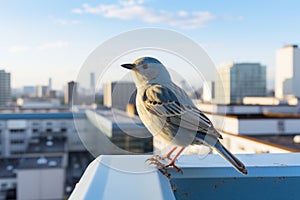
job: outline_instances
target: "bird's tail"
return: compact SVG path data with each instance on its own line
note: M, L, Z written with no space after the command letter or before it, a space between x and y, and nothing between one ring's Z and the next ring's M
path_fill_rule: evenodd
M218 140L214 146L214 147L219 154L231 164L233 165L233 167L243 174L247 175L246 174L248 173L246 168L244 164L231 153L230 153Z

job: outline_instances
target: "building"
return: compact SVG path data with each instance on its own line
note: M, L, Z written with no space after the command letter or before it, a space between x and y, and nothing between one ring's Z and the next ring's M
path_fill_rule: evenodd
M224 105L216 104L198 103L197 107L206 114L207 117L210 118L214 125L220 132L224 138L222 141L228 149L229 148L233 153L277 153L296 152L300 152L300 143L295 143L294 138L298 135L300 135L300 124L299 105L281 105L283 104L275 105Z
M48 89L51 90L52 90L52 78L49 78L48 81Z
M208 102L212 101L215 97L215 82L213 81L206 81L205 83L204 81L203 87L202 98L204 102Z
M88 164L92 159L91 155L87 152L77 132L95 132L96 128L92 129L93 127L86 118L85 114L80 112L75 114L65 110L59 112L55 109L47 109L40 112L36 112L25 110L18 112L4 113L0 113L0 199L16 199L16 192L18 199L63 199L63 195L68 193L65 188L72 190ZM74 115L76 115L76 122L80 124L79 128L74 125ZM69 162L73 166L68 166ZM28 184L29 180L31 184Z
M88 135L84 134L80 138L89 137L93 140L89 142L90 146L93 146L92 143L97 146L103 146L98 148L99 154L126 154L145 153L153 151L152 144L152 136L142 123L138 116L135 115L133 116L121 110L115 109L111 109L100 108L96 112L91 110L85 112L89 120L102 134L96 133L94 137L92 132ZM101 141L101 145L99 145L99 141Z
M287 95L293 95L299 97L300 97L300 86L299 88L300 82L300 50L297 45L289 45L279 49L276 53L276 60L275 83L275 96L278 98L282 98Z
M64 186L66 170L66 161L60 156L49 156L47 157L30 157L22 158L18 167L17 172L17 198L21 200L36 199L41 199L39 200L48 199L63 199L64 195Z
M65 90L64 100L65 104L70 105L71 107L74 102L74 101L78 96L78 83L74 82L75 81L70 81L70 83L69 81Z
M11 100L11 74L4 71L5 70L0 70L0 107L3 107L7 105Z
M136 91L136 87L134 83L132 82L109 82L111 83L106 83L104 86L104 106L111 108L115 108L120 109L125 111L126 109L127 104L135 104Z
M34 86L24 86L23 89L23 95L26 96L31 97L35 97L37 94L37 88Z
M95 89L95 73L90 73L90 89L93 93Z
M65 134L56 134L46 133L31 138L24 154L20 160L17 170L17 199L63 199L64 193L65 178L66 174L68 152L66 138ZM28 184L29 181L32 184Z
M215 94L216 98L216 102L220 103L231 104L240 104L243 102L243 98L247 96L266 96L266 67L258 63L230 63L219 66L221 67L218 70L219 74L219 78L216 82Z
M77 134L73 119L73 114L70 112L55 112L48 109L48 112L16 113L0 113L0 156L8 158L17 158L23 155L28 146L31 138L46 134L57 135L63 135L67 137L68 145L68 149L73 150L81 151L85 150L84 146L81 144L80 139ZM86 121L84 113L78 115L80 119Z
M43 86L41 85L36 87L38 88L36 89L37 93L37 97L41 97L39 98L43 97L46 97L48 89L48 86Z

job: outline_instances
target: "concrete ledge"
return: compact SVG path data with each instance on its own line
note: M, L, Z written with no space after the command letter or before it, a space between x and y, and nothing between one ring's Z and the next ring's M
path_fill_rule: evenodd
M152 199L175 199L169 182L166 177L159 172L155 167L151 166L144 162L144 161L151 156L127 155L113 155L109 156L103 155L95 159L88 167L69 199L74 200L84 199L89 200L97 200L101 199L105 200L122 199Z
M180 157L177 163L183 170L183 174L179 173L172 169L168 169L171 175L171 182L155 168L144 162L151 155L123 155L101 156L97 158L91 163L73 192L70 199L158 199L189 199L241 199L245 200L262 199L300 199L299 184L300 186L300 153L288 153L286 154L253 154L237 155L247 166L249 174L246 176L239 173L218 155L212 154L205 157L197 155L184 155Z

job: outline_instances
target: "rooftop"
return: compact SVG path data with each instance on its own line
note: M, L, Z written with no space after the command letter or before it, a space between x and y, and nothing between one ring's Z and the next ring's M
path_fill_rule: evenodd
M128 116L126 112L116 109L100 109L102 110L97 110L96 112L92 110L87 110L86 113L87 117L93 125L94 125L102 132L109 137L111 137L115 134L124 134L124 132L129 133L130 131L131 135L131 136L135 136L139 138L144 138L153 137L150 133L145 127L137 115L132 117ZM97 122L101 121L101 123Z
M36 112L38 113L0 113L0 120L19 119L40 119L38 120L45 119L73 119L73 115L77 117L78 118L85 118L85 114L83 113L62 112L50 112L40 113Z
M47 153L62 152L66 152L66 138L58 138L49 136L47 137L46 137L31 139L27 148L26 153Z
M225 116L232 117L240 119L259 119L264 118L264 119L285 118L285 119L288 118L300 119L300 114L294 113L269 113L265 112L267 113L257 114L238 114L232 115L230 114ZM218 115L217 113L216 115Z
M281 146L283 148L288 148L293 152L299 152L300 150L300 143L295 143L294 141L294 137L297 135L253 135L255 136L250 136L250 137L261 141L264 142L277 145L277 146Z
M16 177L16 173L15 169L18 165L19 159L4 158L0 158L0 178L12 178Z
M179 173L172 169L167 170L171 175L170 181L155 168L144 162L150 155L132 156L101 156L95 159L88 167L72 194L69 200L76 199L181 199L242 199L246 200L261 199L299 199L300 169L300 153L289 153L287 154L257 154L237 155L238 158L244 162L248 169L249 174L245 176L239 173L234 169L223 159L219 155L213 154L209 154L204 158L197 155L183 155L179 158L177 163L182 169L184 173Z
M39 169L58 168L62 168L64 165L62 156L42 156L38 157L24 157L20 160L19 164L18 169Z

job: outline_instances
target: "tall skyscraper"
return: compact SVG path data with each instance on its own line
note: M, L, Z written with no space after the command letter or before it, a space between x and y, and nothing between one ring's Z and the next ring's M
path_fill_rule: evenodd
M279 49L276 53L276 60L275 83L275 96L278 98L282 98L287 95L293 95L299 97L300 97L300 50L297 45L289 45Z
M93 91L95 90L95 75L92 71L92 73L90 73L90 90Z
M49 78L48 81L48 89L51 90L52 90L52 78Z
M235 103L243 103L243 97L248 96L266 96L266 67L258 63L231 63L220 66L218 70L220 78L216 81L215 86L215 93L216 101L220 103L230 104Z
M10 73L5 72L4 70L0 70L0 107L5 106L11 101L11 77Z
M117 108L122 110L126 110L127 104L135 104L136 91L136 87L134 83L132 82L113 82L109 83L104 84L104 105L108 107Z
M73 81L69 81L65 90L64 100L65 104L69 105L70 106L72 105L78 96L77 90L78 88L78 83Z
M37 97L40 97L41 98L46 96L47 95L48 87L49 86L44 86L40 85L36 87Z

